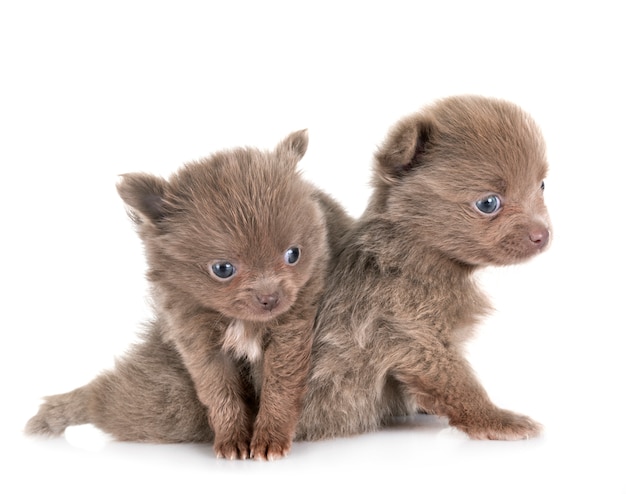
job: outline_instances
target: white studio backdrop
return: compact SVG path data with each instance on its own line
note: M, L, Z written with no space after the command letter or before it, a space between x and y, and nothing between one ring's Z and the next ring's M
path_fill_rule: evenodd
M5 457L1 482L22 492L46 489L65 492L194 489L217 487L283 488L361 486L452 492L478 488L490 492L626 492L623 468L626 435L620 421L624 403L624 281L623 199L625 83L623 64L626 39L620 2L405 2L387 0L357 2L3 1L0 5L0 157L4 208L1 245L3 433ZM477 372L496 404L530 415L546 425L544 437L519 443L472 442L434 418L423 417L379 433L318 443L296 444L289 458L270 464L216 461L210 446L114 444L80 428L59 439L44 441L25 438L20 431L44 395L64 392L87 382L125 351L150 313L142 249L114 188L119 173L145 171L166 176L185 162L234 145L270 148L294 129L309 128L310 145L300 167L307 178L332 194L352 215L359 215L367 203L372 155L394 121L441 96L472 93L509 99L533 114L545 134L551 166L545 195L555 228L551 251L525 265L485 271L481 281L498 309L484 324L468 351Z

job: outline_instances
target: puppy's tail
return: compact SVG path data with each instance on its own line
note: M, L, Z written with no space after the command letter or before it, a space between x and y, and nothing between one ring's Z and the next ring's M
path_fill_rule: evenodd
M86 385L68 393L51 396L44 398L44 402L40 407L38 413L30 419L26 425L25 430L26 434L33 435L38 435L57 436L62 434L68 426L84 424L89 422L87 409L88 391Z

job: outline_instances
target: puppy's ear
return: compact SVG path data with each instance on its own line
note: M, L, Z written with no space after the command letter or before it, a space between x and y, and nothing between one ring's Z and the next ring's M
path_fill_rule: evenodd
M167 201L168 189L168 182L161 178L149 174L141 173L131 173L122 175L122 179L117 185L117 189L119 194L123 200L132 210L132 212L136 219L146 220L155 225L167 216L170 212L170 208Z
M386 139L375 155L377 175L386 182L394 183L423 162L423 158L428 144L432 139L434 131L434 121L421 114L417 114L408 117L397 123L390 131Z
M276 149L277 153L282 154L290 154L296 156L296 162L302 159L308 147L308 129L303 129L289 134L283 141L279 143Z

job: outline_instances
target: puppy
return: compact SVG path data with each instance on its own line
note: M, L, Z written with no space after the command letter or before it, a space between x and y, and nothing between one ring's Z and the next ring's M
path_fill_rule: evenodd
M396 124L376 155L372 197L367 208L350 233L320 307L314 340L312 372L296 438L310 440L374 431L394 416L423 411L449 418L449 423L474 438L512 440L536 436L542 427L528 417L498 408L491 402L463 355L463 344L491 307L474 282L473 275L480 267L502 265L524 262L547 249L550 239L550 223L542 195L547 168L543 139L534 121L519 108L505 101L472 96L446 98Z
M129 209L145 247L156 315L142 339L115 367L84 386L66 394L48 397L25 429L30 434L61 434L68 425L92 423L121 440L168 442L184 440L213 441L217 457L271 459L282 457L290 450L309 370L313 324L329 261L329 252L350 220L334 201L300 178L295 168L309 144L306 130L290 134L272 153L251 149L237 149L188 164L167 180L146 174L124 174L117 190Z

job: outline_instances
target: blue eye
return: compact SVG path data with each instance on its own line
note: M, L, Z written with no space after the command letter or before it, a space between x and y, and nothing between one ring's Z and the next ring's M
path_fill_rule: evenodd
M235 267L231 263L227 262L215 262L211 267L213 274L217 277L221 279L226 279L232 277L235 273Z
M475 205L477 209L481 212L485 214L493 214L497 212L501 207L501 202L500 198L496 195L491 195L477 201L476 201Z
M293 265L297 263L300 257L300 249L297 247L291 247L286 251L284 255L284 259L285 263L289 265Z

